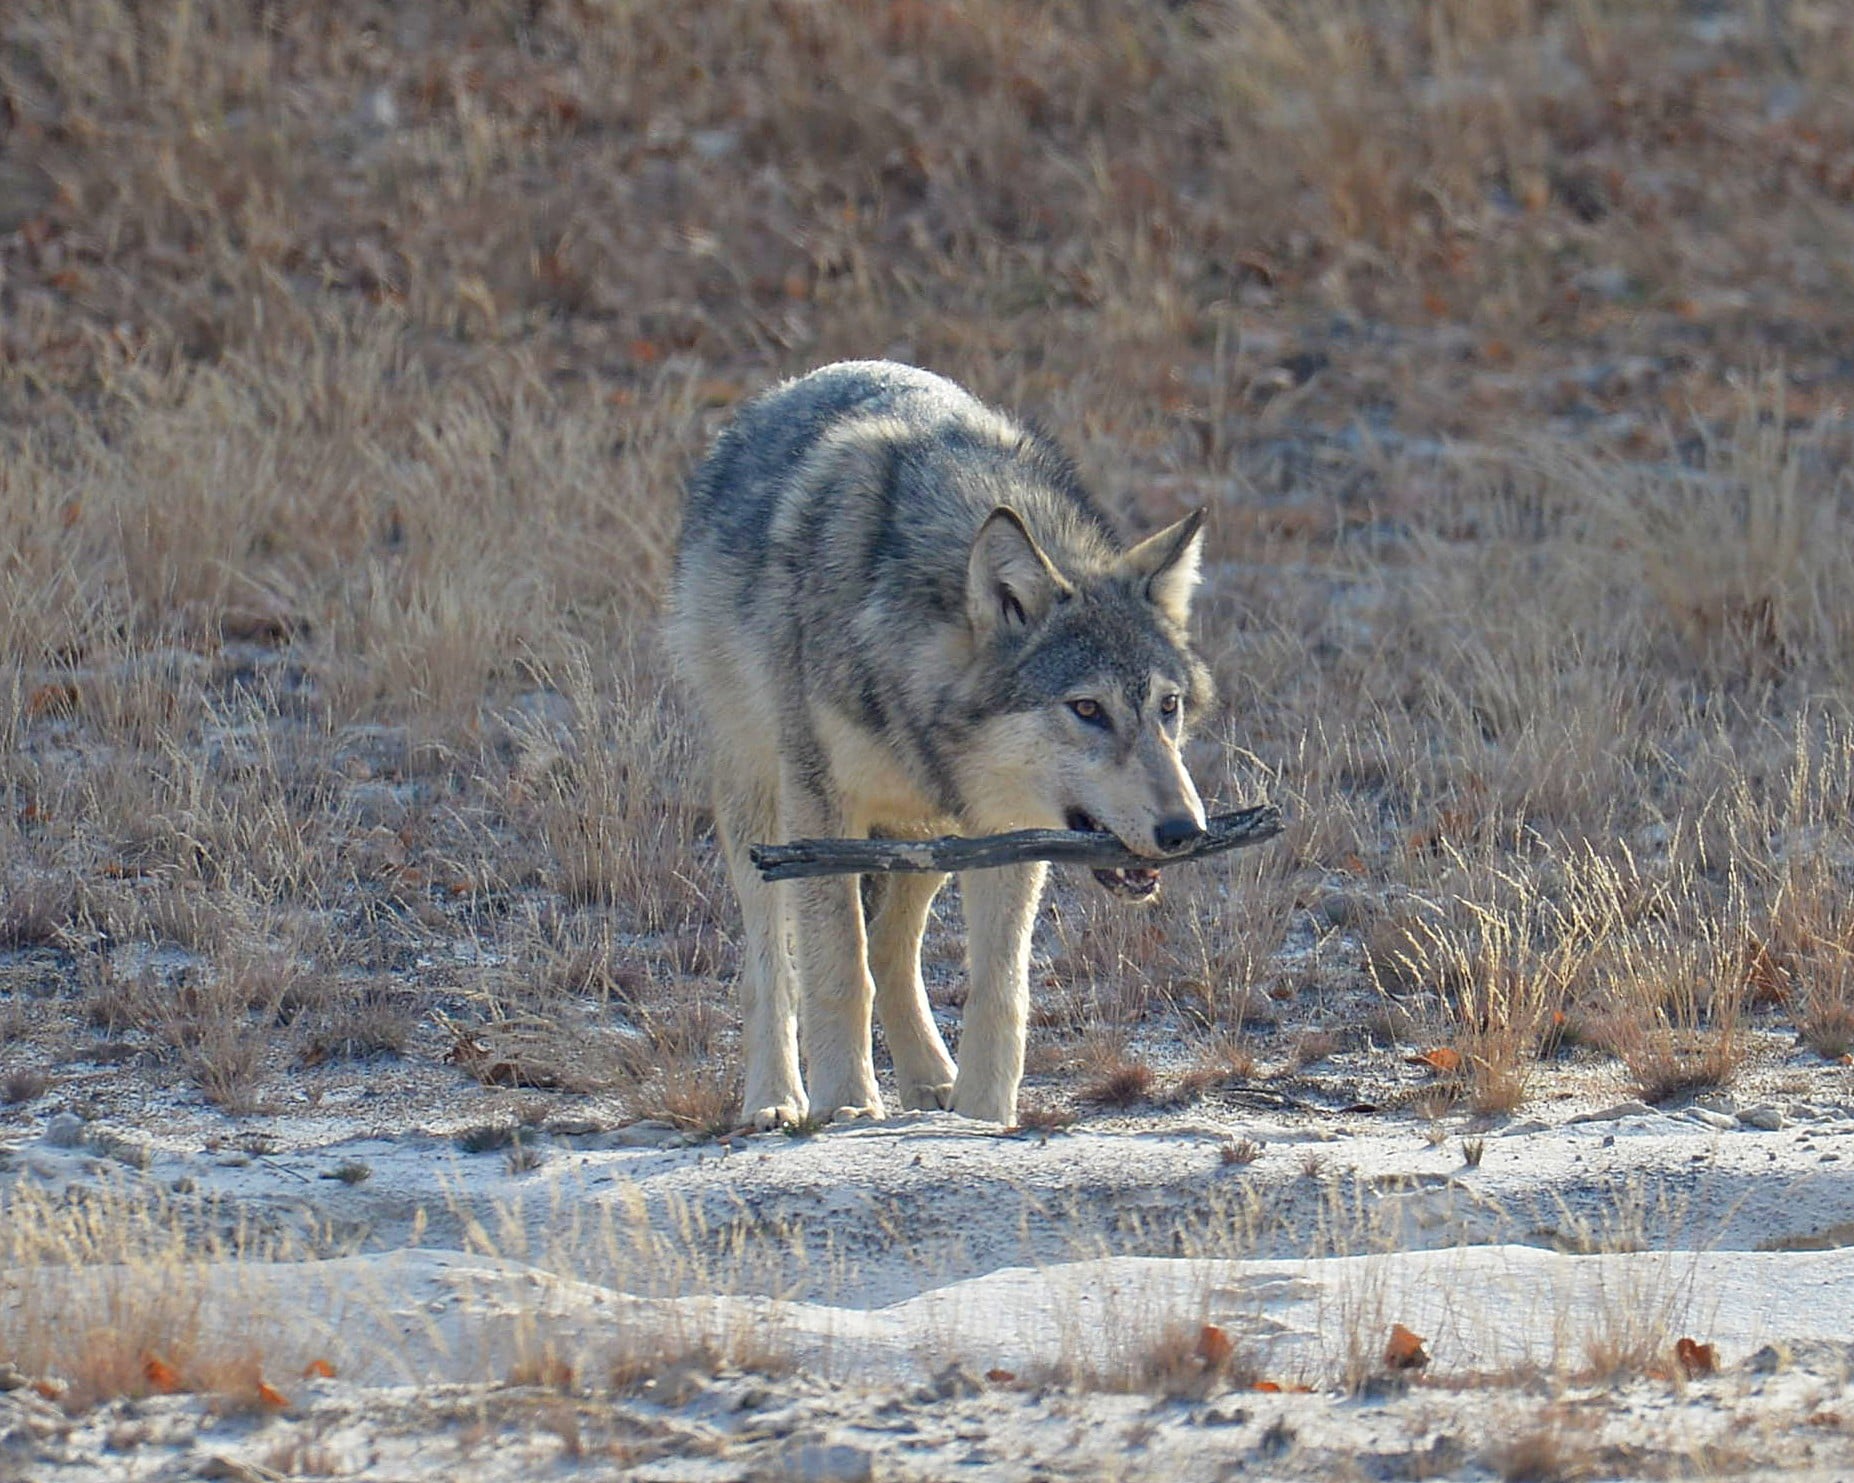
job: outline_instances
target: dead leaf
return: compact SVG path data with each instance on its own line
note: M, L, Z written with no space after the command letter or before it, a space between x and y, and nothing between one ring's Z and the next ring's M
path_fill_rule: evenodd
M159 1354L150 1352L144 1356L142 1368L145 1379L152 1389L161 1393L172 1393L181 1389L182 1381L178 1370Z
M1435 1047L1413 1058L1410 1063L1425 1065L1440 1075L1451 1076L1460 1073L1463 1063L1461 1053L1450 1047Z
M1701 1344L1688 1337L1682 1337L1676 1343L1675 1356L1681 1370L1686 1377L1693 1378L1714 1374L1717 1368L1717 1356L1715 1347L1711 1344Z
M1276 1382L1264 1380L1255 1383L1252 1388L1255 1392L1274 1394L1282 1393L1282 1386Z
M985 1373L985 1379L989 1382L995 1384L1009 1384L1015 1381L1017 1377L1015 1372L1002 1368L992 1368Z
M77 710L79 698L76 686L67 682L54 682L38 686L28 693L25 705L25 714L29 719L50 715L69 715Z
M1395 1323L1384 1353L1384 1365L1392 1371L1418 1370L1427 1366L1430 1359L1423 1347L1425 1341L1401 1323Z
M336 1378L336 1368L324 1358L318 1358L309 1362L303 1371L303 1378L320 1378L331 1379Z
M1229 1361L1234 1353L1234 1343L1223 1328L1211 1324L1204 1324L1198 1334L1195 1349L1196 1356L1208 1367L1218 1367Z
M260 1381L257 1387L257 1397L261 1404L276 1409L286 1408L289 1403L286 1397L267 1382Z

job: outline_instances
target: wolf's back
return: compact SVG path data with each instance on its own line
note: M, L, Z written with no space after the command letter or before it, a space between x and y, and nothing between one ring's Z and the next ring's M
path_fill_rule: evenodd
M1052 555L1088 560L1111 537L1109 524L1084 493L1068 461L1047 440L1022 428L943 377L892 362L843 362L780 385L743 406L700 466L689 490L675 580L677 613L733 595L738 610L754 586L780 569L815 597L849 597L882 587L926 618L942 617L962 599L966 548L984 517L1000 503L1016 507Z

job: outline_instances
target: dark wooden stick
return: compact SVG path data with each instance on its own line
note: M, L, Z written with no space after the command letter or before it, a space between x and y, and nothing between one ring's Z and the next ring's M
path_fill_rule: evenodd
M1210 817L1204 837L1176 854L1151 860L1131 853L1111 833L1062 830L1030 830L973 838L951 836L922 841L883 839L804 839L781 845L750 845L749 857L767 881L834 875L897 872L952 872L999 867L1039 860L1104 869L1168 867L1265 841L1279 834L1283 827L1277 807L1264 805Z

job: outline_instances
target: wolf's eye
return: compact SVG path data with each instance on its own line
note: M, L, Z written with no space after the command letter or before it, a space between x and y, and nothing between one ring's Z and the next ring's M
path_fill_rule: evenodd
M1167 693L1160 702L1160 710L1162 715L1169 718L1175 716L1180 711L1181 699L1177 693Z
M1070 709L1080 719L1090 724L1104 727L1109 724L1105 712L1098 701L1088 698L1081 698L1069 702Z

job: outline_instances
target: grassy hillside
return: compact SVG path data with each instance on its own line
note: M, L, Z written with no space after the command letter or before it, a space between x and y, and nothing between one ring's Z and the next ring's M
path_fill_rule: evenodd
M1209 1095L1246 1079L1312 1075L1332 1052L1449 1046L1466 1059L1435 1097L1506 1111L1563 1058L1609 1063L1650 1098L1721 1083L1753 1054L1819 1067L1854 1042L1854 566L1847 402L1854 369L1854 20L1842 5L1370 0L893 0L427 6L36 0L0 12L0 1023L12 1118L140 1071L242 1113L271 1106L284 1073L392 1053L718 1126L730 1097L735 910L715 864L684 705L668 682L652 626L685 473L732 402L774 378L841 356L895 355L950 374L1051 428L1133 530L1214 507L1202 640L1227 702L1191 759L1208 798L1272 792L1295 818L1285 842L1184 880L1149 914L1065 890L1049 912L1033 1070L1045 1101ZM1140 1037L1183 1025L1189 1069L1157 1063ZM934 993L958 1000L957 938L940 936Z

